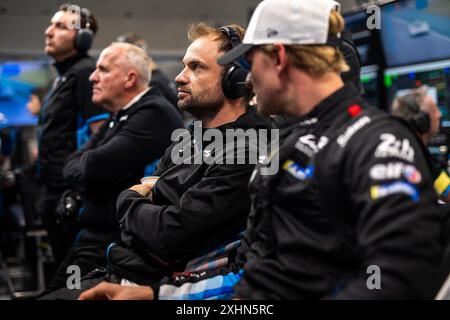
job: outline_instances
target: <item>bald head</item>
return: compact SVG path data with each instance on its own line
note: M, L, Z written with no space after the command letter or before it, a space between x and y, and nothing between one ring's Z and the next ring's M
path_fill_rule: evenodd
M147 55L144 50L136 46L125 43L113 43L102 51L97 63L96 69L89 79L93 82L93 102L112 112L117 112L138 94L148 87L151 74Z
M149 67L149 60L148 56L145 51L141 48L132 44L115 42L108 47L103 50L107 53L115 55L117 65L127 71L132 70L136 72L138 76L139 84L142 85L147 86L150 81L151 77L151 71Z

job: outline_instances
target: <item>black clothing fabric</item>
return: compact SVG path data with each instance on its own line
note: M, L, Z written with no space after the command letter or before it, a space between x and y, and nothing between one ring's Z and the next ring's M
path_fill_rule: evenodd
M91 100L92 92L92 85L88 79L90 75L95 69L95 61L85 54L77 54L54 65L58 72L58 76L53 86L43 101L39 119L38 137L39 149L38 172L39 179L42 186L42 192L37 210L46 225L56 264L60 264L74 239L74 232L66 233L62 226L58 223L55 211L60 197L67 187L62 175L63 164L69 155L77 150L77 130L81 121L86 121L97 118L106 118L108 115L106 111L94 105Z
M80 275L83 276L94 270L100 266L103 266L105 262L105 249L110 242L98 240L101 236L97 234L95 236L95 241L89 241L92 239L80 239L77 244L71 247L64 260L58 267L53 277L47 286L44 294L48 294L58 290L61 288L66 287L67 280L70 275L67 272L69 266L75 265L80 268ZM107 235L105 236L111 237L111 235Z
M44 293L38 300L77 300L80 294L85 291L94 287L104 281L117 284L120 284L120 279L115 278L108 275L107 270L103 268L98 268L85 275L81 279L80 284L80 288L75 288L68 289L64 284L63 288L59 287L58 290L53 291ZM68 282L72 285L74 283Z
M82 149L68 158L65 164L63 172L69 186L82 194L83 208L80 212L83 228L79 234L73 249L65 260L67 265L80 263L90 268L81 270L82 276L92 271L92 267L102 267L106 265L105 255L107 246L112 242L120 240L120 232L117 224L115 202L119 193L123 190L139 183L144 173L145 166L159 158L170 144L172 131L183 126L180 115L170 106L168 101L155 89L151 89L132 106L113 115L108 120ZM66 285L65 280L64 268L60 268L61 273L56 275L51 284L52 289Z
M171 153L191 148L202 154L208 151L200 146L201 137L195 139L195 133L190 135L189 144L180 149L180 145L176 141L166 152L159 164L155 174L160 177L153 189L153 200L141 196L136 192L128 190L122 192L117 201L117 216L122 234L122 240L126 245L115 245L110 247L108 256L109 270L118 275L138 283L150 283L177 270L184 270L186 261L198 255L200 251L220 245L244 230L250 206L247 188L249 178L255 164L220 164L204 161L200 164L194 164L195 152L191 154L190 163L175 164L171 159ZM247 112L235 121L216 128L225 136L226 129L270 129L270 122L257 114L251 107ZM236 157L240 153L256 152L256 146L246 140L245 148L237 151L233 150L234 143L225 144L225 150L232 150L232 155ZM207 146L210 140L204 140L203 147Z
M206 140L199 143L191 127L189 144L181 145L176 141L166 151L159 164L155 175L161 176L153 189L153 200L142 197L134 191L126 190L122 192L117 200L117 215L124 242L113 243L108 247L107 254L108 265L106 278L102 275L82 281L82 287L86 289L104 280L120 283L120 279L126 279L142 285L156 286L164 276L171 276L173 272L183 270L187 261L202 251L206 251L236 236L244 229L250 206L247 187L250 175L254 168L253 164L209 164L204 161L200 164L193 163L194 156L199 153L191 153L190 163L175 164L171 159L172 149L177 153L189 149L203 153L210 140ZM235 121L216 128L224 134L226 129L270 129L270 121L256 114L255 110L251 108ZM74 293L65 288L43 297L47 299L74 299L80 292ZM256 146L246 141L245 148L238 152L234 151L234 155L240 152L247 154L250 150L255 151Z
M48 93L43 102L39 122L39 171L40 179L44 185L53 188L60 188L65 186L65 182L62 178L62 170L64 162L70 154L76 151L77 147L77 131L80 119L88 120L101 114L106 116L107 112L103 109L94 105L91 100L92 96L92 85L89 81L89 76L95 69L95 61L86 55L78 54L61 62L54 63L58 73L58 80L55 87Z
M151 84L148 85L157 87L168 101L179 110L177 107L178 100L177 95L176 84L172 81L170 81L167 77L161 70L157 69L156 69L152 71L152 73L150 83Z
M154 89L150 89L142 98L128 109L119 111L116 115L112 115L96 134L91 139L84 148L74 154L67 159L63 172L69 186L80 192L83 197L84 209L82 213L82 217L85 228L97 230L118 230L118 225L116 219L115 201L119 193L125 189L139 182L143 175L145 166L160 157L171 142L171 135L174 129L182 128L182 118L169 106L167 100L158 94Z
M65 190L64 188L54 188L42 186L40 192L39 198L36 205L36 210L41 216L43 224L47 231L52 250L52 253L54 258L55 268L62 262L72 244L75 239L76 235L79 231L78 226L71 225L67 223L61 223L56 214L56 209L59 204L61 197Z
M295 124L282 129L280 136L282 143L279 151L280 171L274 176L259 175L262 166L257 166L257 173L249 185L254 212L240 249L246 251L244 276L234 289L236 297L247 299L384 299L433 298L437 285L434 281L435 269L442 259L441 221L429 165L421 145L414 134L400 122L364 102L354 90L347 86L331 95ZM369 289L369 267L380 267L381 289Z

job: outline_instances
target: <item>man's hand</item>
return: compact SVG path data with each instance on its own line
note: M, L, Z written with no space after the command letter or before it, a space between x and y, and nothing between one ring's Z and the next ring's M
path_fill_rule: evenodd
M153 188L152 185L146 184L140 184L138 185L134 185L129 189L139 193L140 195L144 197L148 197Z
M106 282L102 282L96 286L82 293L78 298L78 300L153 300L154 294L152 288L144 286L124 286L110 283Z

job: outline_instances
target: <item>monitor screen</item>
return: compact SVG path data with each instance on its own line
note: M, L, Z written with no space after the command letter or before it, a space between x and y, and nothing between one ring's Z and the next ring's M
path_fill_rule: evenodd
M375 106L379 106L379 101L378 78L378 65L372 65L370 66L363 66L361 69L360 77L362 85L364 90L363 97L373 105Z
M413 64L430 61L439 60L450 59L450 0L402 0L396 2L384 5L381 9L381 38L387 66L389 67Z
M50 71L48 63L40 61L0 61L0 128L22 126L29 126L36 125L38 120L36 116L32 116L26 107L32 93L38 90L45 90L48 86L50 79Z
M406 93L411 89L416 88L422 85L427 85L429 89L428 93L436 102L442 114L441 127L450 128L450 59L441 61L394 68L389 68L384 71L384 83L387 91L388 105L390 107L394 98L402 95Z
M363 66L367 65L371 65L376 64L373 50L371 50L372 44L372 32L367 27L367 15L365 11L356 12L344 14L345 24L345 30L351 33L352 37L359 54L361 58L361 63Z

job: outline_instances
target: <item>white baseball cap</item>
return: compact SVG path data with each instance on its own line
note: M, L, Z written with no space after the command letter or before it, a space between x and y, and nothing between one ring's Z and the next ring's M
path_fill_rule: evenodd
M263 0L256 8L252 16L245 34L242 44L231 50L218 59L219 65L225 65L237 59L256 45L273 44L278 43L290 45L294 44L301 45L309 45L328 44L336 46L336 42L328 35L329 27L329 15L332 9L340 11L340 4L332 0Z

